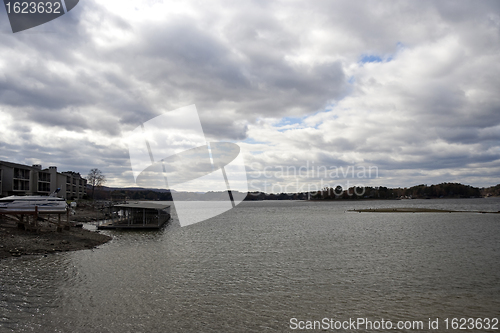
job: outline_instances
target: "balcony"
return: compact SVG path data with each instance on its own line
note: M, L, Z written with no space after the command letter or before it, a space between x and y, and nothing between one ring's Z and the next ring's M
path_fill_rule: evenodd
M38 185L38 192L42 192L49 193L50 191L50 183L44 182L39 182Z
M13 182L13 191L29 191L29 180L14 179Z
M51 179L50 174L46 173L39 173L38 176L38 181L41 182L45 182L50 183Z
M21 169L17 168L14 168L14 174L13 179L16 180L29 180L30 178L30 170Z

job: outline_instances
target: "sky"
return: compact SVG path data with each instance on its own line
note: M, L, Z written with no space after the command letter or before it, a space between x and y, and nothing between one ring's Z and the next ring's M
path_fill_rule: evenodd
M99 168L107 177L107 186L136 186L126 137L154 117L195 104L207 142L236 142L244 159L250 189L268 192L289 192L340 185L405 187L446 182L459 182L480 187L500 184L500 1L495 1L252 1L83 0L70 12L46 24L13 34L4 7L0 5L0 160L29 164L56 165L59 171L71 170L86 175L91 168Z

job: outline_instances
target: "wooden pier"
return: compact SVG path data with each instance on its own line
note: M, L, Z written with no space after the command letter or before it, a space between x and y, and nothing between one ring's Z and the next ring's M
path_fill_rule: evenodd
M133 202L129 203L112 206L110 214L111 218L97 225L97 229L101 230L118 229L160 229L170 218L170 206L165 204L149 202Z
M38 221L39 216L44 215L58 215L57 221L51 220L49 216L46 221L53 224L57 225L57 231L61 231L64 229L68 230L70 228L69 215L69 210L65 209L64 211L58 210L54 211L44 210L39 210L37 205L33 210L16 210L0 209L0 218L4 215L9 215L14 217L18 219L17 224L19 228L22 228L28 231L34 231L38 232L40 228ZM62 215L66 215L66 221L63 221L61 217Z

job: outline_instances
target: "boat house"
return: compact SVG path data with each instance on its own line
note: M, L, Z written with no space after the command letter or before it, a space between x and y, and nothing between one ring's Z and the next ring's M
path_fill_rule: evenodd
M153 202L130 202L132 203L121 204L113 206L110 214L111 218L103 223L98 225L97 228L101 230L110 229L158 229L164 225L170 218L170 205Z

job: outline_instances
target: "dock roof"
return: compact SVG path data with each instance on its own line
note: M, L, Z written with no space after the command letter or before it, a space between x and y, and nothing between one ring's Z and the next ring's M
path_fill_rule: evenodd
M163 203L151 202L128 202L130 203L115 205L115 207L129 208L148 209L155 209L159 210L167 208L171 206Z

